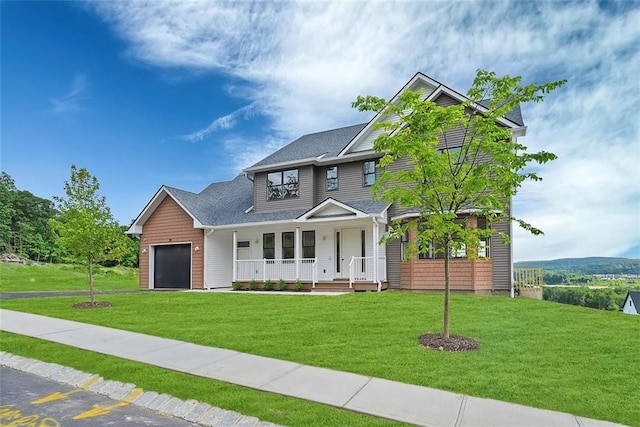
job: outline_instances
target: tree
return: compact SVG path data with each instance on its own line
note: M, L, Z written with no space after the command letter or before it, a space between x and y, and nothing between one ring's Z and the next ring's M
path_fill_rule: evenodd
M13 204L13 193L12 189L7 187L7 186L3 179L0 182L0 251L11 250L11 246L12 228L11 230L12 218L14 213ZM7 173L2 172L3 177Z
M88 270L89 291L91 304L95 303L93 272L94 265L99 262L118 258L124 244L125 237L106 203L106 198L98 194L100 186L96 177L91 175L85 168L78 168L72 164L70 181L66 181L64 187L66 197L53 197L60 212L59 218L51 220L51 225L57 236L57 243L68 251L71 260L77 262L85 264Z
M391 102L372 96L360 97L352 104L360 111L372 111L388 119L375 126L384 131L374 142L374 150L384 154L377 166L383 170L371 190L374 196L390 204L397 203L403 208L417 210L418 217L416 222L395 221L383 240L402 238L411 227L416 231L416 240L409 243L405 257L435 250L443 255L445 272L443 330L444 339L449 339L449 296L450 292L449 261L452 251L470 248L469 253L472 257L481 240L496 232L494 225L501 221L514 221L535 235L543 232L522 220L513 217L510 210L510 201L524 181L541 179L533 169L527 167L532 163L542 164L557 158L554 154L543 151L528 154L527 147L517 142L509 128L500 124L500 119L523 103L543 101L543 95L563 85L566 81L521 85L521 77L497 77L494 72L479 70L464 102L449 106L441 106L430 100L423 100L422 93L408 90L399 95L397 101ZM487 218L486 228L473 227L472 217ZM403 162L405 166L396 172L385 168L395 162ZM474 216L461 215L473 210Z

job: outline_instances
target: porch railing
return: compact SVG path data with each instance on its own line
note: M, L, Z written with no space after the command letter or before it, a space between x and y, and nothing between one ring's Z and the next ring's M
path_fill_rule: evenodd
M297 280L306 281L311 281L314 285L317 280L317 264L315 258L306 259L268 259L236 260L236 280L241 281L248 281L255 280L264 282L268 280L277 281L281 279L290 282Z
M349 265L349 283L351 289L354 282L369 281L374 281L373 257L353 257Z

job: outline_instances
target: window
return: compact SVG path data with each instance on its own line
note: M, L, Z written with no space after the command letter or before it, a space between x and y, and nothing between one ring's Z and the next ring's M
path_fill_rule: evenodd
M457 148L452 148L444 149L440 150L441 153L445 155L449 154L451 164L457 165L458 164L462 163L463 159L462 154L462 147L455 147Z
M315 231L302 231L302 253L303 251L302 258L315 258Z
M375 165L375 161L365 161L363 165L363 182L364 186L370 186L374 183L376 178Z
M333 166L335 167L330 167L326 169L326 187L327 191L331 191L339 189L338 188L338 170L337 166Z
M340 232L336 232L336 272L339 273L341 272L341 236Z
M275 233L264 233L263 236L263 258L268 259L275 259Z
M293 197L298 197L299 190L298 173L298 169L292 169L283 171L269 173L267 177L267 194L268 200L292 198Z
M282 259L292 259L295 257L294 238L294 232L282 232Z
M478 258L490 258L490 236L480 237L480 241L478 247ZM488 221L485 217L477 217L477 228L486 230L490 228Z
M238 241L237 243L237 247L240 248L249 248L250 246L250 241Z
M409 230L406 230L401 238L401 256L402 260L405 260L408 256L409 233Z

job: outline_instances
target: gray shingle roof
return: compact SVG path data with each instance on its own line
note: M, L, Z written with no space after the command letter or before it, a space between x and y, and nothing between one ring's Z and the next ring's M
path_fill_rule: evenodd
M324 154L328 157L335 157L353 138L359 132L363 129L366 123L304 135L253 165L253 167L292 161L319 156Z
M628 291L628 295L631 299L637 311L640 310L640 291Z
M237 177L230 181L215 183L211 184L198 194L170 187L165 187L176 200L181 204L200 222L205 225L219 225L235 223L234 219L240 219L244 213L253 203L253 186L252 182L242 175L238 175Z
M522 117L520 105L518 105L504 116L504 117L520 126L524 126L524 122ZM483 100L478 103L482 106L488 109L490 100L486 99L488 100Z

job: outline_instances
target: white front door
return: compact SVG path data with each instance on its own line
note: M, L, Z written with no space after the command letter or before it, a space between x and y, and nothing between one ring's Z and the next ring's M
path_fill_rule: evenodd
M349 279L349 265L353 257L359 257L363 256L363 246L364 246L362 229L358 228L339 229L336 233L336 250L337 270L336 278Z

